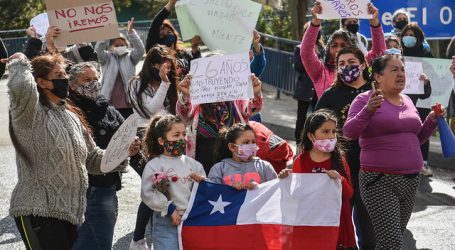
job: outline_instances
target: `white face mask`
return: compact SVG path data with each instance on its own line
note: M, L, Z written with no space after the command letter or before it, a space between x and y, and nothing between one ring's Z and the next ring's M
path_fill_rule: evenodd
M118 55L119 56L121 56L129 52L128 48L125 46L120 46L118 47L114 47L113 50L114 48L114 53Z

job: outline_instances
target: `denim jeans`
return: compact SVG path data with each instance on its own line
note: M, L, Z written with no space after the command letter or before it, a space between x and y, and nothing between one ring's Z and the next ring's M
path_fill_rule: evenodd
M78 237L73 247L73 250L108 250L112 249L112 245L114 229L118 213L118 202L116 192L116 186L114 185L110 187L97 187L89 185L87 192L87 206L85 214L85 222L80 226Z
M179 250L178 235L178 231L177 226L173 225L171 218L167 216L163 218L159 212L155 212L153 215L153 250Z

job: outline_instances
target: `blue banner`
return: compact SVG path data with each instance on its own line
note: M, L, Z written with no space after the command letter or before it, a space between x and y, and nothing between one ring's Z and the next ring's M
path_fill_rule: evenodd
M394 12L399 9L403 9L410 13L411 22L417 22L424 32L427 40L438 39L451 39L455 34L455 1L451 0L373 0L371 1L379 10L379 20L383 27L385 33L392 31L392 17ZM368 20L362 20L360 27L360 33L371 39L371 37Z

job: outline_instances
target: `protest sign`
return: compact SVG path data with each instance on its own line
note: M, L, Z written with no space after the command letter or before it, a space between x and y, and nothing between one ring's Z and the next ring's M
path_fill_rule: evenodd
M451 60L447 59L426 58L410 57L405 57L406 63L411 62L417 62L422 63L423 73L427 75L431 83L432 90L431 97L423 100L419 99L416 106L423 108L430 108L437 102L441 104L445 107L447 107L449 103L450 96L452 89L453 77L448 67L451 65Z
M237 54L221 56L215 56L193 60L191 62L191 70L190 74L193 76L190 88L191 103L196 104L209 103L249 99L253 97L253 91L251 79L251 75L249 58L247 53L242 54Z
M106 0L83 0L79 1L59 0L47 0L46 3L50 25L56 26L61 29L61 33L55 40L55 44L58 46L103 40L119 37L119 32L115 9L112 1Z
M139 120L137 114L133 114L128 117L118 129L112 137L109 143L101 162L101 168L100 168L103 173L107 173L111 171L117 167L125 160L126 160L129 154L129 149L136 136L137 130L139 124Z
M30 21L30 26L35 28L36 33L41 36L45 36L47 32L49 25L49 21L47 13L43 13L33 17Z
M333 19L348 18L371 19L372 15L368 14L368 10L367 5L371 0L318 0L321 4L322 9L322 13L317 15L319 19Z
M207 46L213 50L221 50L227 53L236 53L247 52L250 48L253 37L253 33L262 5L249 0L182 0L176 3L176 9L178 20L181 25L182 37L184 41L190 39L195 35L199 35Z
M423 72L422 63L418 62L416 62L406 61L405 65L406 79L406 85L402 92L402 93L407 94L423 94L424 92L424 82L419 79L421 75Z

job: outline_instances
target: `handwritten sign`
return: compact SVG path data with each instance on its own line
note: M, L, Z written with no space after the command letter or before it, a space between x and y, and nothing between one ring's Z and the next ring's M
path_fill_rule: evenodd
M407 94L423 94L424 92L424 85L423 81L419 79L421 75L423 72L422 63L418 62L406 62L405 64L406 80L406 85L402 92L402 93Z
M200 35L205 44L212 50L221 50L227 53L240 53L249 51L253 37L253 33L262 5L249 0L179 0L176 5L176 11L182 33L183 40L189 40L195 35Z
M410 62L417 62L422 63L423 72L427 75L431 83L432 90L431 97L423 100L419 99L416 106L423 108L430 108L437 102L441 104L445 107L447 107L449 103L450 95L452 88L453 77L448 67L451 65L451 60L449 59L424 58L410 57L406 57L405 60L407 65Z
M139 122L138 116L136 114L132 114L127 118L115 133L111 139L106 150L101 162L101 166L100 168L103 173L107 173L111 171L117 167L128 157L129 151L130 146L134 140L136 135Z
M47 0L46 3L50 25L57 26L62 30L60 35L55 40L56 45L58 46L103 40L119 37L119 32L115 9L112 1L106 0L83 0L79 1L59 0Z
M250 64L248 53L243 54L237 54L221 56L216 56L197 59L191 61L191 70L190 74L193 76L190 88L191 103L196 104L220 102L226 101L243 100L253 98L254 95L252 86Z
M321 4L322 9L322 13L318 15L318 19L333 19L348 18L371 19L372 15L368 14L368 10L367 5L371 0L318 0Z
M43 13L33 17L30 21L30 26L33 26L38 34L41 36L45 36L47 32L49 25L49 21L47 13Z

